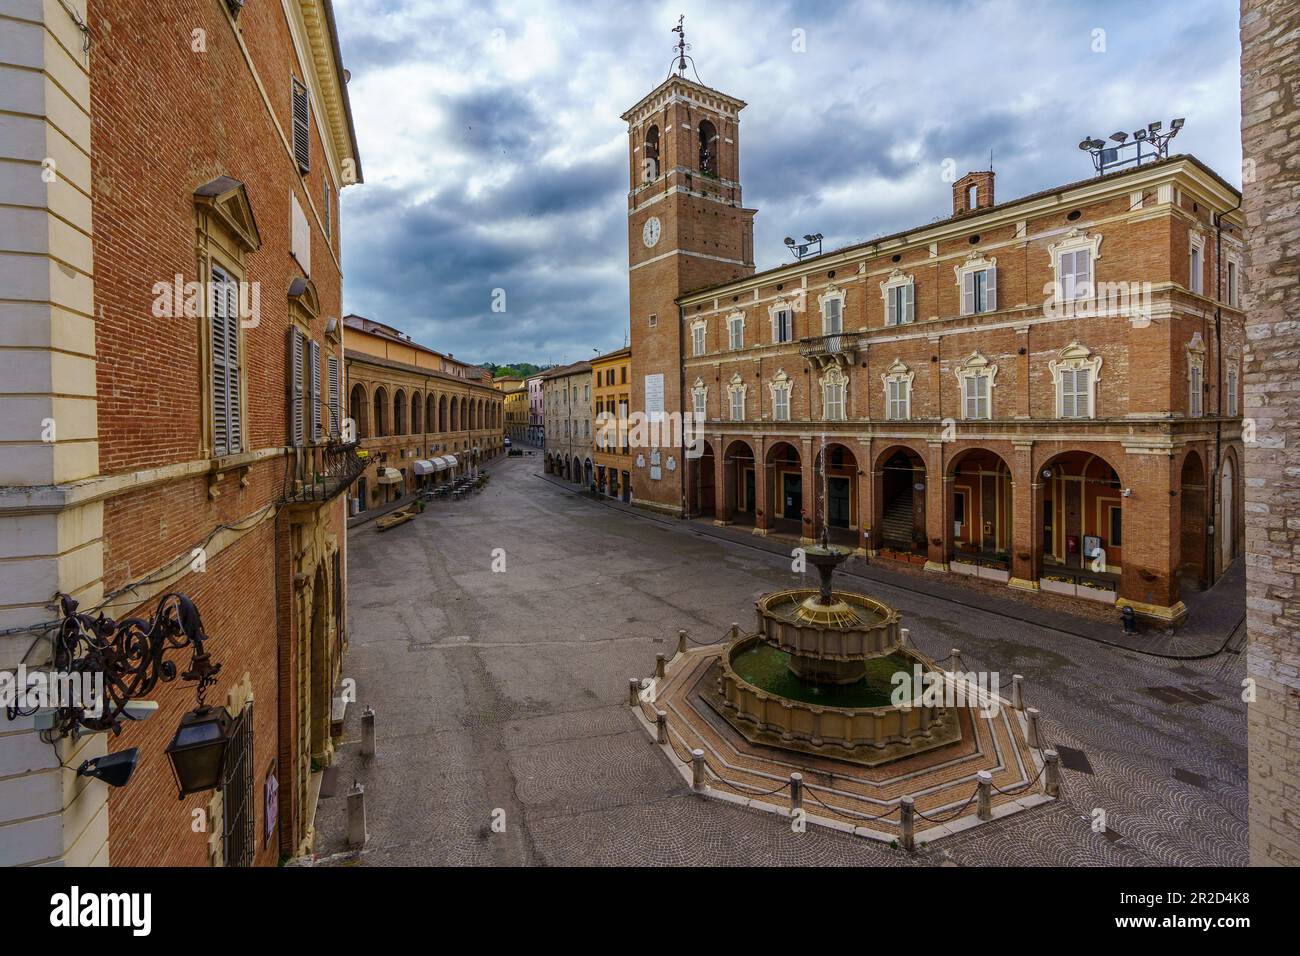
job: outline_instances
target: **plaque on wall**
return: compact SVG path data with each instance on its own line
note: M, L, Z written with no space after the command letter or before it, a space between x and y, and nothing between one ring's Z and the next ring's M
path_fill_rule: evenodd
M658 466L651 466L650 471L650 478L653 480L660 480L662 477L662 469Z
M645 409L649 421L657 422L663 420L664 406L664 377L662 373L645 375Z
M635 463L637 468L645 468L645 459L643 454L638 454L636 458Z
M669 456L666 463L667 470L671 472L675 470L676 464L674 456Z

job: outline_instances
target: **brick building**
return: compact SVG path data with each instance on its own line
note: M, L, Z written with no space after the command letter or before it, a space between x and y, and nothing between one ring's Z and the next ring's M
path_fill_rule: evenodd
M518 376L497 376L493 381L493 386L501 393L503 402L505 435L515 443L522 443L527 435L529 418L528 387L524 379Z
M1139 613L1169 623L1184 617L1183 587L1203 587L1220 575L1242 548L1240 369L1243 355L1241 219L1238 192L1193 157L1176 156L1007 201L996 200L993 171L973 172L953 184L953 208L940 221L754 274L751 211L741 204L738 124L744 102L673 75L624 115L629 131L629 250L634 412L693 413L707 421L702 455L678 469L652 469L659 447L637 456L632 477L641 501L653 507L810 540L827 524L833 536L869 554L915 562L931 570L985 576L1012 586L1130 605ZM676 458L683 446L665 443L663 454Z
M1296 282L1299 216L1293 199L1300 190L1295 129L1300 120L1300 33L1300 6L1292 0L1247 0L1241 7L1243 153L1246 161L1243 208L1249 232L1245 260L1250 345L1244 371L1246 416L1254 423L1255 437L1245 450L1247 515L1248 671L1257 695L1248 708L1250 857L1253 865L1300 866L1300 644L1295 633L1300 604L1297 594L1297 530L1300 526L1295 487L1300 458L1300 397L1295 360L1300 341L1300 289Z
M502 396L484 370L418 344L392 326L350 314L343 319L348 335L345 363L348 388L348 416L355 426L358 443L367 454L368 466L353 487L353 514L408 496L420 488L467 473L502 452L503 420Z
M592 425L591 362L581 361L544 372L543 397L545 412L545 471L589 487L593 475L592 448Z
M149 720L106 733L41 741L36 715L0 723L0 863L268 865L309 848L318 768L331 759L330 699L346 637L343 491L355 458L338 438L342 351L338 195L361 171L329 0L241 5L210 0L162 0L156 3L2 1L6 128L0 147L4 203L0 208L0 355L6 453L0 469L0 530L7 567L0 602L0 667L49 664L59 593L117 619L151 616L163 595L177 591L193 599L221 670L205 701L226 707L235 724L222 787L178 799L165 748L195 701L194 687L181 679L158 684L146 695L160 706ZM116 789L74 773L84 758L136 747L140 760L128 784ZM171 651L165 658L183 672L190 651Z
M598 492L627 501L632 501L631 470L634 463L627 426L630 404L631 348L625 347L592 359L592 391L594 479Z

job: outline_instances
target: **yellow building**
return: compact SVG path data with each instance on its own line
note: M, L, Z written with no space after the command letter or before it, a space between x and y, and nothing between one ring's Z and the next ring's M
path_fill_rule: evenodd
M632 457L628 444L626 423L630 398L631 348L625 347L592 359L592 395L594 478L597 489L606 495L628 501L632 499L631 481ZM613 425L601 427L602 415L613 421Z
M493 381L493 387L502 393L505 418L504 422L505 434L513 443L522 443L527 436L529 411L527 384L523 378L516 376L498 376Z

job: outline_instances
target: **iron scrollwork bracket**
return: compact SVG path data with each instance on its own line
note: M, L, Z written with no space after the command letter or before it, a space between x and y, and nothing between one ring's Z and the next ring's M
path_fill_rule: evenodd
M76 682L102 674L102 697L93 705L81 700L82 706L59 706L51 733L62 738L83 730L121 733L123 722L132 718L124 712L128 703L149 693L160 682L169 683L178 676L176 663L165 658L169 650L193 649L188 668L178 674L184 681L194 683L200 706L207 689L215 684L221 665L212 661L204 646L207 637L197 608L187 596L175 592L163 595L151 619L135 618L116 621L100 613L95 616L77 611L78 603L67 595L61 596L62 619L54 640L53 669L58 674L70 676ZM6 707L8 717L31 716L38 708Z

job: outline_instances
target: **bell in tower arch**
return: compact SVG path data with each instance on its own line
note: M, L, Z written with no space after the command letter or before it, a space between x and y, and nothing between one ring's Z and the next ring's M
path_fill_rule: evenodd
M698 165L701 173L716 178L718 174L718 136L716 128L710 120L705 119L699 123L699 161Z

